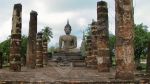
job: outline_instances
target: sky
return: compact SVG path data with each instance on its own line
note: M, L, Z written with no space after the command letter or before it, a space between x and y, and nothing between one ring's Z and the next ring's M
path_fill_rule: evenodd
M88 26L92 21L92 19L98 20L97 19L97 14L96 10L97 2L101 0L0 0L0 42L6 40L11 33L12 25L12 16L13 8L14 4L21 3L23 8L22 9L22 35L27 35L28 37L30 11L31 12L33 10L38 12L38 31L40 31L46 26L52 27L53 37L50 42L48 47L53 46L57 47L58 45L59 36L65 34L64 31L64 26L66 25L67 21L68 18L72 29L72 33L70 34L77 36L78 42L78 47L80 47L82 40L82 33ZM138 24L143 23L143 24L148 26L149 27L148 30L150 30L150 21L149 17L150 11L150 0L133 0L134 4L134 19L136 24ZM105 1L108 3L109 17L109 32L113 34L115 33L115 5L114 0L102 0Z

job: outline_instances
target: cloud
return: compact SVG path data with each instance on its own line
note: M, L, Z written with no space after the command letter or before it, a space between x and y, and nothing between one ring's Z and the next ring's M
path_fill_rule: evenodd
M150 8L150 4L149 6L150 1L142 1L136 0L138 1L134 1L134 11L135 9L134 13L134 17L135 23L139 24L142 23L145 25L147 25L149 28L148 29L150 32L150 19L147 17L149 17L150 11L148 11Z
M38 31L40 31L45 26L49 26L51 27L54 34L54 38L52 38L50 43L49 46L55 46L58 42L59 36L65 34L64 31L64 27L68 18L70 20L70 24L72 27L72 34L77 36L78 40L78 47L80 47L80 44L82 40L82 31L86 29L93 19L95 19L96 21L97 16L96 11L96 7L97 3L96 2L100 0L58 0L14 0L16 1L10 0L1 0L0 3L1 3L0 8L1 12L0 17L1 32L0 33L0 42L6 39L7 39L8 35L10 35L11 28L11 20L12 16L13 6L15 3L22 3L23 8L22 13L22 34L28 35L29 25L30 11L33 10L37 11L38 13ZM139 0L134 0L135 12L135 23L143 23L149 27L150 27L149 22L150 24L150 19L148 19L150 12L148 11L150 7L149 3L150 1L144 0L143 1ZM109 31L114 34L115 32L115 5L114 0L106 0L104 1L108 2L109 16Z

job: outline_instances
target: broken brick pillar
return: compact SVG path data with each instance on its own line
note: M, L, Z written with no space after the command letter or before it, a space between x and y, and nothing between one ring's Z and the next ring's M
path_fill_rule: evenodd
M101 72L109 72L110 66L110 59L109 44L109 35L108 26L109 28L108 23L108 12L107 3L104 1L101 1L97 2L97 31L98 35L97 40L98 52L97 61L98 71Z
M97 26L95 21L92 21L91 28L91 36L87 37L88 46L89 50L91 50L88 55L87 57L87 61L88 65L87 66L91 68L97 68L97 62L96 58L97 54L97 43L96 45L97 41L97 27L95 26Z
M130 80L134 79L134 51L133 44L134 34L133 27L134 29L133 13L133 9L132 4L133 0L115 0L115 4L116 14L115 13L116 19L115 17L116 27L115 31L116 35L116 46L115 50L116 62L116 79Z
M14 7L12 21L12 26L11 35L10 50L10 70L13 71L17 71L15 72L21 71L21 34L22 20L22 5L20 4L15 4Z
M0 69L2 69L3 61L3 56L2 58L3 53L1 51L0 53Z
M97 62L96 61L96 57L92 55L92 40L91 36L87 36L86 43L86 66L89 68L93 68L93 69L97 68L96 64Z
M42 39L42 33L40 31L38 34L37 32L36 45L36 67L38 68L43 67L43 52Z
M44 39L43 42L43 65L47 65L48 63L48 46L47 39Z
M36 60L35 62L36 58L36 41L37 27L37 15L38 15L36 11L31 11L30 14L29 30L28 42L27 47L27 58L26 56L27 62L27 67L29 68L33 68L31 69L35 68L35 66Z

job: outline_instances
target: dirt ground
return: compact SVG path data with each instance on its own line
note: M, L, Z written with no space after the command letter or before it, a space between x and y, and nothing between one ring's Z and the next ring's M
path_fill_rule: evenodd
M31 69L25 68L27 67L22 67L22 71L20 72L12 72L8 70L10 69L6 68L0 70L0 81L31 81L29 82L40 81L53 82L60 81L90 81L88 82L93 81L111 81L115 80L115 70L113 69L108 73L98 73L98 71L94 69L90 69L85 67L79 67L65 66L61 66L58 64L51 62L49 62L49 64L43 68ZM145 78L147 78L146 76L144 77L144 75L140 75L143 73L136 72L136 79L134 80L139 80Z

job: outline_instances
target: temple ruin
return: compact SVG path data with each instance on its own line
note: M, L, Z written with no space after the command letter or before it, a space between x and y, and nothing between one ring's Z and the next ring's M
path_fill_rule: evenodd
M43 67L43 52L42 39L42 33L40 31L38 34L37 32L36 45L36 67L38 68Z
M129 84L150 84L150 61L147 59L147 73L143 71L141 72L135 70L134 59L134 48L133 44L134 38L134 28L133 5L133 0L115 0L115 32L116 38L114 54L115 52L115 66L111 66L110 60L110 56L109 33L109 25L108 8L108 3L102 0L97 2L97 16L97 21L93 20L89 27L89 30L87 34L83 35L83 40L82 44L85 50L83 57L81 53L81 49L77 49L77 42L78 40L77 35L72 35L71 32L75 28L72 28L68 19L67 23L63 29L64 29L65 34L60 36L58 40L58 47L54 49L51 56L48 55L48 40L43 38L43 32L37 32L37 27L38 13L35 11L30 11L29 31L27 42L26 62L26 66L21 66L21 40L22 18L22 4L15 4L13 9L12 22L12 26L10 42L10 52L8 58L9 63L3 66L3 56L4 56L3 52L0 52L0 70L1 68L0 77L0 84L26 84L30 83L47 84L51 83L54 84L107 84ZM148 52L147 58L150 59L150 52ZM150 51L150 41L147 49Z
M38 15L36 11L31 11L30 14L29 29L28 41L27 48L27 63L26 63L28 68L35 68L35 66L36 60L35 62L36 54L35 56L36 52L36 41L37 27L37 15Z
M21 35L22 21L22 5L20 4L15 4L14 7L12 21L12 26L11 35L10 50L10 70L13 71L21 71Z
M110 61L109 46L109 35L108 26L109 28L108 21L108 12L107 3L105 1L101 1L97 3L97 33L98 35L97 40L98 52L98 56L95 58L97 58L98 70L100 72L109 72Z
M116 20L115 18L116 26L116 50L115 48L116 64L117 64L116 69L116 78L121 79L134 79L134 52L133 43L134 35L133 30L134 26L133 28L134 23L133 18L134 20L133 16L133 13L132 0L125 0L127 1L121 0L115 0L116 17L115 16Z

